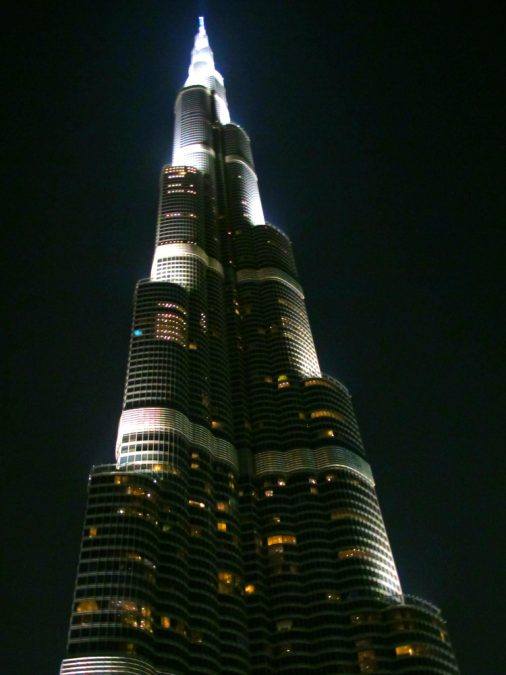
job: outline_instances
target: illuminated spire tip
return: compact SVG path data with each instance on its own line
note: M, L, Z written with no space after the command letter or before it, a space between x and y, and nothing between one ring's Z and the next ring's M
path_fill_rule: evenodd
M204 19L203 15L198 17L199 23L199 29L205 30Z

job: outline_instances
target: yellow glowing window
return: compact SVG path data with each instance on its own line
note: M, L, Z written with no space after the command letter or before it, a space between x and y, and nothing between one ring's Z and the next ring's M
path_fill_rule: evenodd
M244 589L245 593L248 595L254 594L256 590L255 585L253 584L247 584Z
M286 381L281 381L283 382L278 382L278 389L289 388L290 386L290 382Z
M218 572L218 580L224 583L231 584L232 584L234 579L234 575L232 573L225 571L222 571Z
M318 432L318 437L323 438L333 438L335 435L334 431L330 429L326 429Z
M274 535L267 538L267 545L270 546L280 544L296 544L296 536L292 535Z
M271 489L267 489L264 494L265 494L266 497L273 497L274 493L275 492Z
M341 600L341 596L339 593L333 592L328 592L327 595L327 600L331 602L338 602Z
M212 420L211 423L211 428L214 429L220 429L222 428L222 424L220 421L216 420Z
M315 495L319 494L318 493L318 488L314 486L311 486L310 489L310 494Z
M280 478L277 482L277 485L282 487L287 485L285 480Z
M366 550L355 548L340 550L338 554L339 559L343 560L351 558L366 558L370 557L370 553Z
M99 608L96 600L84 600L79 602L76 609L78 613L91 612L96 612Z
M205 503L203 502L198 501L190 499L189 498L188 502L190 506L198 508L205 508Z
M305 420L305 413L303 412L298 412L298 419L303 420Z
M311 419L326 418L331 418L340 421L344 419L344 417L342 414L332 410L326 409L319 409L311 412L310 415Z
M114 481L114 483L118 485L119 484L126 483L128 482L128 478L125 476L120 476L116 475Z
M169 617L167 616L162 616L161 619L161 627L164 629L169 629L171 626L171 621Z
M411 656L415 655L415 649L413 645L406 644L408 645L403 645L397 646L395 649L397 657L398 656Z
M96 527L90 527L88 532L88 536L91 538L97 536L98 532L98 528Z
M216 510L227 513L230 511L230 507L229 503L225 502L217 502L216 505Z
M198 348L198 347L197 343L193 342L190 342L188 345L188 349L193 350L197 350Z
M197 462L191 462L190 467L192 469L198 469L199 467L199 463Z
M139 496L143 496L145 495L145 491L143 488L135 486L128 486L126 490L126 493L130 495Z
M217 524L217 527L218 531L225 532L227 531L227 523L223 521L219 521Z

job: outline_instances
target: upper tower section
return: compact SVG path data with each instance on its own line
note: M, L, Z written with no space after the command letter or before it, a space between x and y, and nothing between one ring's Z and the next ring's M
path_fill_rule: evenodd
M214 92L216 108L216 115L220 123L225 124L230 123L230 116L226 99L226 94L223 77L215 68L213 53L210 47L209 42L204 23L204 17L199 17L199 28L195 37L194 46L192 50L190 68L189 66L188 76L184 86L202 85Z

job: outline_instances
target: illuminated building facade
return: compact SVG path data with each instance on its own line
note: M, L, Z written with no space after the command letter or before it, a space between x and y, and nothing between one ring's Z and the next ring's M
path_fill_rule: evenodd
M119 423L115 463L92 469L66 659L61 674L117 673L146 675L200 673L458 673L445 624L437 607L403 594L348 390L339 380L321 373L289 239L276 227L265 222L249 140L244 130L230 121L223 79L216 68L201 19L187 79L176 99L173 162L162 169L156 243L150 277L137 283L123 410Z

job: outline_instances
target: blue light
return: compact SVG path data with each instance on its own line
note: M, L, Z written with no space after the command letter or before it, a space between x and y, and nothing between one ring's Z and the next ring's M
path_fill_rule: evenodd
M144 332L140 329L135 329L133 332L134 336L141 336L143 333Z

